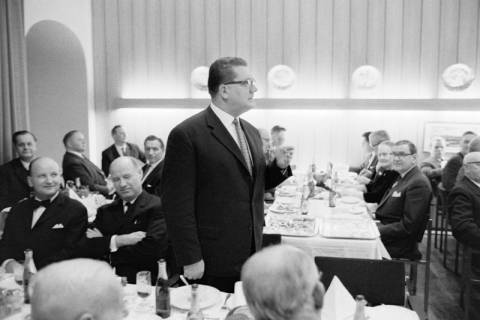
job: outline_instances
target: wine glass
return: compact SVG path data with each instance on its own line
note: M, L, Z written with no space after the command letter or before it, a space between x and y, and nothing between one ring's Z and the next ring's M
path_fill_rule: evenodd
M147 299L151 292L151 275L150 271L141 271L136 274L136 285L137 295L141 298L141 302L138 306L139 310L145 312L149 310L149 306L147 302Z

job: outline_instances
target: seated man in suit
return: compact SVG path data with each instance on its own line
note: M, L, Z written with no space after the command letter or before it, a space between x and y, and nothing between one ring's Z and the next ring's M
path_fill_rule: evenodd
M120 198L99 208L94 223L94 228L88 230L86 243L81 248L92 258L108 258L119 276L126 276L129 283L136 283L136 272L144 270L152 271L152 279L156 279L157 269L157 260L166 256L167 238L166 225L162 211L160 198L150 194L143 190L141 185L142 171L136 159L129 157L120 157L113 161L110 168L111 177L117 194Z
M163 171L164 161L164 144L162 140L154 135L149 135L144 142L144 147L147 164L144 165L142 169L143 173L142 182L142 187L148 192L155 195L160 196L161 192L161 183Z
M359 182L366 184L375 178L376 171L376 167L378 162L377 151L378 153L378 147L382 142L390 140L389 134L384 130L378 130L372 132L369 136L369 142L372 152L370 157L367 163L363 169L359 173Z
M287 245L279 245L266 248L250 257L243 266L241 278L243 282L243 289L248 306L255 319L274 320L320 319L320 314L323 304L324 288L320 280L320 275L313 259L300 249Z
M111 268L104 262L86 259L74 259L53 264L39 271L33 286L33 294L31 300L31 318L37 320L61 319L66 320L119 320L124 318L124 312L123 291L120 283L113 273Z
M10 207L15 204L20 200L30 196L31 189L28 184L27 179L30 162L35 158L37 139L31 132L25 130L15 132L12 136L12 141L18 157L5 164L0 167L0 211Z
M33 197L20 202L13 206L7 218L3 238L0 244L0 262L5 266L7 271L11 272L23 267L18 261L24 260L24 250L32 249L34 262L37 268L41 268L53 262L69 259L75 256L77 245L86 232L88 218L86 208L78 201L71 199L59 192L61 181L61 176L58 164L50 158L40 157L31 162L28 180L33 189Z
M448 192L454 187L458 173L462 166L464 156L468 153L469 143L477 136L473 131L468 131L463 133L462 137L460 141L460 151L449 159L443 169L442 173L442 177L441 181L444 189Z
M381 236L382 241L392 257L397 258L419 259L421 255L417 247L417 242L421 241L425 230L429 215L430 203L432 195L430 183L427 178L423 175L417 165L417 151L416 146L411 142L406 140L402 140L395 143L392 148L393 160L393 169L399 173L399 177L382 199L379 204L376 213L376 218L381 221L378 226Z
M455 186L450 193L448 197L450 220L453 234L458 241L467 245L476 250L480 250L480 152L472 152L465 155L463 160L464 176ZM476 286L472 286L472 292L471 297L465 297L471 300L470 319L480 319L480 289ZM476 278L480 277L480 258L477 254L472 256L472 271Z
M126 142L126 133L124 129L121 125L117 125L112 128L111 133L114 143L109 147L102 152L102 170L108 178L109 172L109 167L113 160L121 156L130 156L138 159L143 162L145 162L145 156L138 146L132 143Z
M69 180L74 181L79 177L81 185L88 186L91 191L97 191L105 195L108 195L113 192L113 187L107 181L102 171L84 155L86 148L86 143L84 135L80 131L72 130L64 136L63 141L66 151L63 158L63 174L65 181Z

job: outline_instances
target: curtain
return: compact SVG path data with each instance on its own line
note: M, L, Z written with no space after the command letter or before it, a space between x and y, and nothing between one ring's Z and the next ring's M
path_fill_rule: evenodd
M29 128L28 111L27 75L26 60L26 49L24 31L24 19L23 0L0 0L0 164L12 159L14 155L11 135L15 131Z

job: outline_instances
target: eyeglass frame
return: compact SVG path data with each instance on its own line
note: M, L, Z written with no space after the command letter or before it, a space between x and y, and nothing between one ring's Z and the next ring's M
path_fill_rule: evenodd
M245 79L247 80L230 81L223 83L223 85L235 84L239 84L246 87L250 87L254 86L256 82L255 79Z
M401 153L396 152L392 152L392 157L402 158L402 159L410 155L415 155L411 153L405 153L401 152Z

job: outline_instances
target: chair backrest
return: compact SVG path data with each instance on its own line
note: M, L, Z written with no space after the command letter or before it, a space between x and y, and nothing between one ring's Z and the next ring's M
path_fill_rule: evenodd
M405 305L405 269L403 264L388 260L378 260L328 257L315 257L315 262L318 268L322 273L322 281L326 288L329 286L332 280L335 275L339 278L346 288L354 297L359 294L364 295L369 303L373 305L383 304L400 305Z

